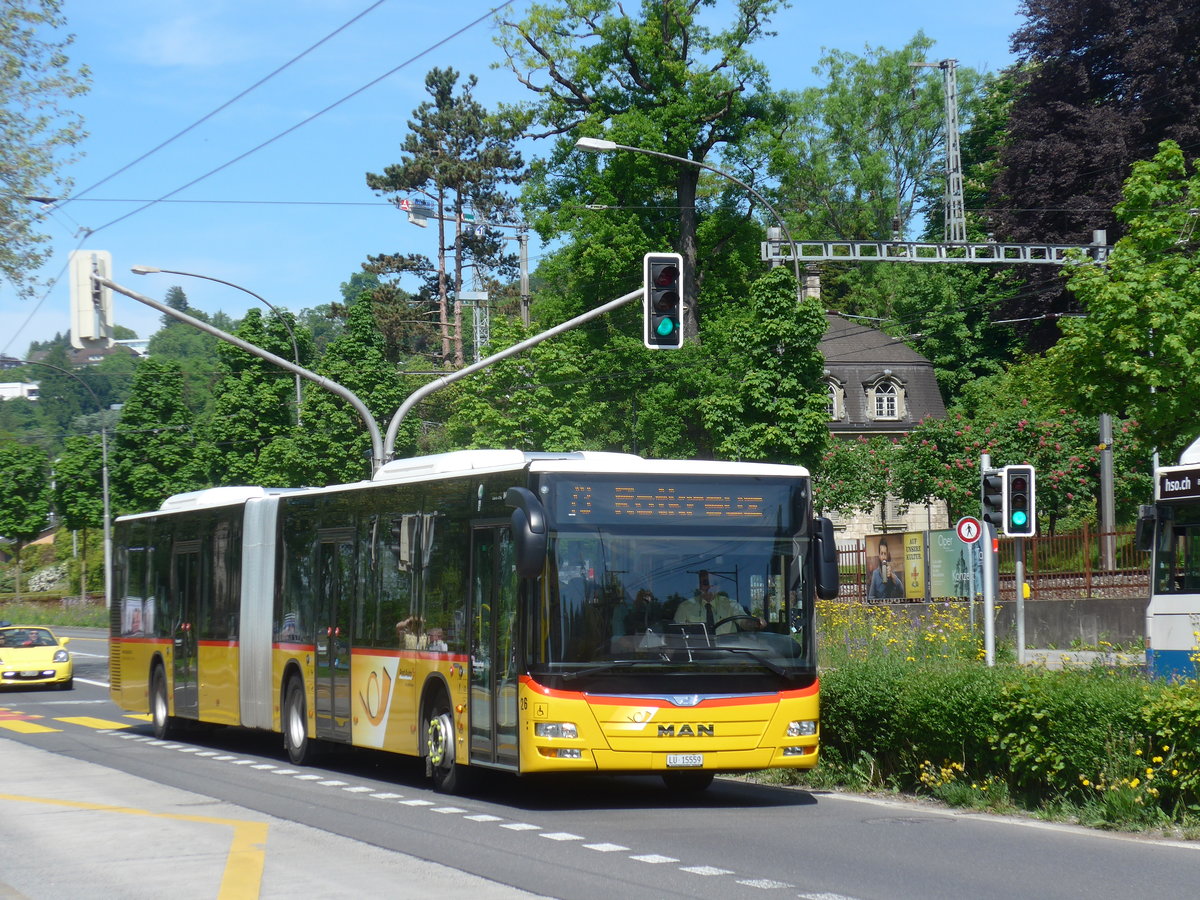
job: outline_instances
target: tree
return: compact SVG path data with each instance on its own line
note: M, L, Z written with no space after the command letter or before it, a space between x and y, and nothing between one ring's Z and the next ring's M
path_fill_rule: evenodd
M1121 187L1135 161L1152 157L1161 141L1169 138L1185 148L1200 144L1200 73L1195 50L1200 43L1200 7L1190 0L1029 0L1022 6L1028 22L1012 36L1019 62L1015 72L1016 88L1001 156L1002 169L994 185L992 228L1000 239L1027 242L1090 243L1094 229L1106 229L1110 243L1121 238L1123 225L1111 212L1121 198ZM1060 273L1040 270L1030 275L1030 290L1007 310L1012 317L1073 311L1072 298L1064 292ZM1048 346L1051 335L1035 336L1036 346Z
M719 363L707 368L708 382L700 412L703 424L718 458L814 465L818 461L828 437L828 395L822 380L824 360L817 347L826 325L823 309L814 301L796 302L796 283L791 270L780 266L754 282L742 306L727 306L728 313L710 327L704 346Z
M317 384L306 382L303 405L305 420L320 426L300 428L293 441L275 441L268 446L259 464L272 470L289 472L292 484L322 485L355 481L370 476L371 439L360 415L350 404ZM406 395L406 387L395 368L386 358L384 340L376 324L369 296L364 295L349 309L344 330L329 346L315 371L354 393L370 409L382 432ZM418 422L411 417L397 437L396 445L402 455L417 443Z
M944 186L945 131L943 78L926 68L913 69L912 63L923 62L935 43L920 32L898 52L868 47L864 56L836 50L827 53L813 70L827 83L804 91L792 99L788 122L780 135L770 135L771 172L778 176L781 201L797 220L799 235L815 239L889 239L908 236L916 222L922 200L928 200L931 185ZM969 127L980 76L966 67L957 69L960 122ZM930 206L938 209L940 195Z
M112 501L116 509L125 514L157 508L167 496L206 486L200 472L194 428L195 417L184 402L184 375L178 362L150 356L138 366L131 395L123 408L119 426L113 441L113 459L110 468Z
M597 396L592 353L585 332L574 330L538 344L521 355L490 366L454 391L447 431L451 441L458 446L479 448L506 447L538 451L605 450L637 443L631 432L614 435L614 426L629 424L629 419L618 414L612 403ZM493 353L532 336L518 321L502 319L492 325Z
M82 546L79 554L80 564L80 596L86 596L87 578L88 531L103 526L103 461L101 437L77 435L67 439L61 452L54 462L54 507L64 528L82 533Z
M30 366L29 371L39 385L38 398L40 416L48 438L46 445L53 452L62 446L62 442L69 432L70 424L79 414L96 412L96 401L80 378L72 374L73 370L65 348L58 346L46 353L44 360L45 366Z
M998 310L1015 289L1013 278L988 266L961 264L930 265L903 263L865 263L840 278L833 297L823 290L822 301L880 319L878 326L925 356L933 365L943 399L949 406L976 378L999 373L1012 356L1015 340L1011 326L991 324Z
M164 325L150 339L147 352L150 357L174 360L183 372L184 379L183 400L198 417L205 418L210 410L213 395L213 385L218 367L217 348L223 343L220 339L189 324L172 318L163 313ZM233 326L221 312L211 317L203 311L190 306L185 292L179 286L172 286L163 299L168 306L201 321L227 331Z
M461 305L454 303L452 314L450 294L462 292L466 253L470 253L476 266L515 270L514 257L504 253L504 239L486 232L477 234L466 223L463 214L470 208L481 221L503 219L510 205L502 193L503 185L519 182L523 168L521 156L513 147L518 131L490 115L472 96L478 80L471 74L455 96L459 74L454 69L432 69L425 78L426 89L432 99L421 104L408 124L409 132L402 144L403 162L385 168L383 174L366 174L368 187L390 196L395 205L409 202L411 193L421 194L431 201L438 241L436 267L421 255L389 255L370 257L369 266L374 272L396 274L418 271L426 281L426 293L436 298L443 359L460 367L464 364ZM447 254L454 250L453 273L447 272ZM452 235L447 236L447 219L453 223Z
M17 599L20 600L21 551L27 542L36 537L47 526L50 493L47 456L39 448L14 443L0 444L0 481L5 486L0 492L0 534L15 542L16 588Z
M1171 459L1196 436L1195 411L1200 400L1200 300L1200 233L1195 210L1200 207L1200 170L1194 160L1190 165L1177 144L1164 141L1154 158L1135 164L1116 212L1125 230L1105 265L1076 265L1070 271L1068 285L1087 315L1062 321L1063 337L1047 356L1062 374L1066 398L1091 414L1107 412L1139 421L1145 441Z
M293 484L293 471L267 462L278 460L279 453L270 449L271 443L292 441L297 415L293 375L265 360L222 341L217 350L222 376L216 384L212 417L208 419L204 431L210 446L208 480L214 484L242 484L285 486ZM306 330L291 323L291 314L281 310L264 319L260 310L251 308L233 335L289 361L293 360L291 333L295 333L300 365L308 368L312 342Z
M35 289L30 276L47 260L47 236L39 232L40 212L35 212L30 203L49 203L70 193L70 181L59 173L72 160L71 149L83 139L82 119L68 108L71 101L88 90L89 73L86 67L73 67L66 53L74 37L56 35L65 25L61 0L10 0L0 7L0 144L4 148L3 189L0 194L0 272L24 296Z
M685 259L684 338L694 338L700 329L697 206L700 168L629 153L612 156L601 173L597 160L571 152L576 135L603 135L618 142L704 163L720 148L744 142L761 123L777 121L783 108L769 88L766 68L749 54L748 47L765 34L769 19L779 6L778 0L742 0L726 28L716 32L707 25L715 0L644 0L635 17L613 0L559 0L553 3L533 5L522 22L503 21L499 41L510 68L538 99L509 113L540 128L533 137L560 137L549 163L533 167L533 183L525 198L527 208L551 211L534 217L534 225L548 239L579 225L582 196L592 204L617 207L619 214L585 219L590 239L584 255L615 239L615 250L598 251L619 258L607 274L627 272L644 253L672 240Z

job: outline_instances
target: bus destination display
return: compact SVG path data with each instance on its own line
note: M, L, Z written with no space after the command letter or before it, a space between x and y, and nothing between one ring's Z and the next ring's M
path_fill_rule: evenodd
M561 484L558 507L559 519L603 523L670 519L677 522L742 524L775 526L785 520L790 488L784 485L756 485L743 487L726 484L665 484L596 481L585 483L576 481Z

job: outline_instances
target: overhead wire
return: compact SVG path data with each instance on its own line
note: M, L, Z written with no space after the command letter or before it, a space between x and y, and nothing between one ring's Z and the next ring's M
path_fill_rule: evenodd
M63 201L60 206L77 200L155 154L245 97L252 92L278 75L386 2L388 0L375 0L377 1L268 74L183 129L103 178Z
M159 197L92 230L89 234L95 234L129 218L199 183L267 147L371 88L491 17L499 11L512 4L514 0L504 2L459 28L450 34L412 55L401 63L293 125L218 166Z

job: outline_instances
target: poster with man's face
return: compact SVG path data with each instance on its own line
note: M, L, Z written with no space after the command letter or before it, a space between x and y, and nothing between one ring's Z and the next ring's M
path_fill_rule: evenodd
M904 549L903 534L897 533L884 535L870 535L865 540L867 563L867 600L901 599L907 596L904 577Z

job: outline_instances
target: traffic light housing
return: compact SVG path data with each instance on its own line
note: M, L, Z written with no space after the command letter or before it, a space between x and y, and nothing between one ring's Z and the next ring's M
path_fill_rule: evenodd
M644 256L644 345L650 349L680 349L683 344L682 298L682 281L683 265L682 256L677 253L649 253Z
M1036 476L1035 469L1031 466L1007 466L1003 468L1004 486L1004 532L1007 536L1014 537L1033 536L1036 532L1035 480Z
M1003 529L1006 521L1004 511L1004 493L1005 481L1002 470L985 470L982 476L982 516L984 520L999 529Z

